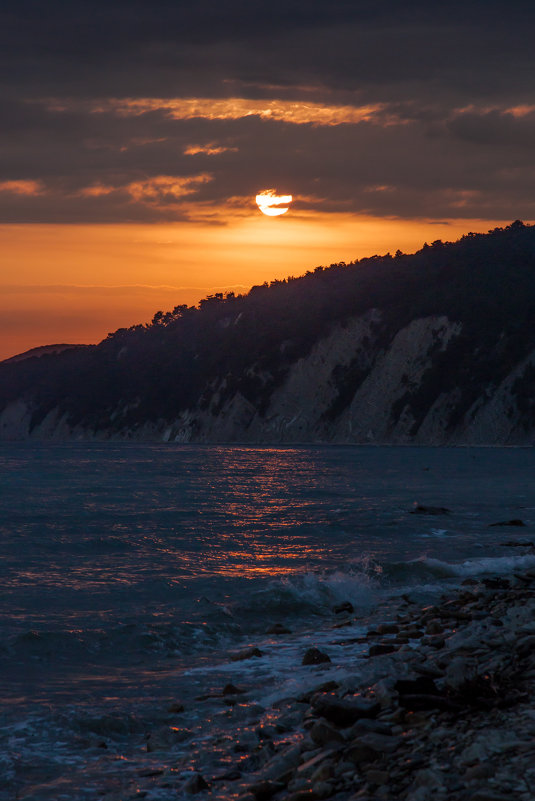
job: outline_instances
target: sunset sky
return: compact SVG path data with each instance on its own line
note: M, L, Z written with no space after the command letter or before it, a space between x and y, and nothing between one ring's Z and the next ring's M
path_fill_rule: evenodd
M6 0L0 12L0 359L51 342L96 342L116 328L150 320L155 312L223 290L246 291L249 286L335 262L400 249L410 252L435 239L452 240L469 231L481 231L519 219L535 220L535 122L534 51L535 7L532 3L485 0L431 4L427 1L295 0L269 3L252 0L176 0L85 2ZM256 193L272 188L294 198L286 215L264 217L255 203Z

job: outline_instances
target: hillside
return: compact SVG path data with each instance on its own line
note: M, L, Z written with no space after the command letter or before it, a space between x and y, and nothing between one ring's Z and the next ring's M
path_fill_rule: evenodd
M203 300L198 308L179 306L169 313L157 312L149 325L117 330L97 346L78 347L0 363L0 438L88 438L167 439L185 441L296 442L300 441L531 444L535 437L535 227L518 222L485 234L470 234L453 243L435 242L414 254L375 256L347 264L319 267L304 276L253 288L246 296L218 295Z

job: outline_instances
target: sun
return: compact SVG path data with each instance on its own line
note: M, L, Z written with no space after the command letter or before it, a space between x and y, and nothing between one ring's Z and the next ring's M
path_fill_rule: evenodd
M256 195L256 202L261 212L268 216L279 216L286 213L289 209L289 205L293 199L293 195L277 195L276 190L274 189L267 189Z

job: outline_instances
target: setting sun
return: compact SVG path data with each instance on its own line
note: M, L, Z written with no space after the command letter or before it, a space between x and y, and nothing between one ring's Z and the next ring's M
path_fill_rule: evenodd
M275 189L267 189L256 195L256 202L261 212L268 216L279 216L286 213L289 209L289 205L293 199L293 195L277 195Z

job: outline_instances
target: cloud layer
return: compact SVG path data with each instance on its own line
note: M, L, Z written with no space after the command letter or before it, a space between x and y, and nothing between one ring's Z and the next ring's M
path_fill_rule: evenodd
M0 222L102 222L198 220L222 223L230 215L250 214L256 192L271 186L294 196L293 214L315 210L384 216L489 219L535 218L533 147L535 124L534 54L532 39L535 8L526 2L498 3L491 0L443 5L387 0L379 4L340 0L330 3L295 0L280 4L235 0L184 5L176 2L51 2L43 4L9 1L3 8L0 24Z

